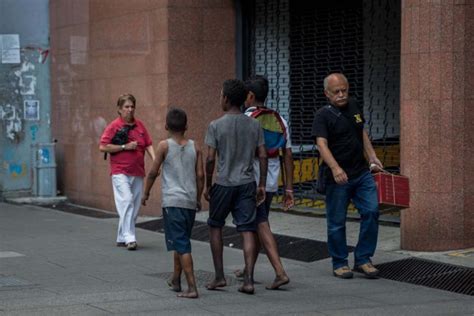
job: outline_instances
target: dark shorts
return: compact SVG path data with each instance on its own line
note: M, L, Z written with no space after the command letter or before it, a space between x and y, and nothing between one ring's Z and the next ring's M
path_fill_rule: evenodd
M256 231L256 183L252 181L252 183L236 186L227 187L216 184L213 185L210 192L210 203L209 218L207 222L210 227L222 227L225 225L225 221L230 212L232 213L233 221L239 232L252 231Z
M183 208L171 207L163 208L163 212L165 235L166 245L168 251L175 251L180 254L191 253L191 245L190 238L196 214L195 210Z
M276 194L273 192L266 192L266 197L264 202L260 204L257 208L256 215L256 223L257 225L264 222L268 222L269 212L273 197Z

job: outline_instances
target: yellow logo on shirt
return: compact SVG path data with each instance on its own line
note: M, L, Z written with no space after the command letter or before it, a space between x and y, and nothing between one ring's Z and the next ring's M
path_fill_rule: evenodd
M354 115L356 123L362 123L362 119L360 115L361 114L356 114Z

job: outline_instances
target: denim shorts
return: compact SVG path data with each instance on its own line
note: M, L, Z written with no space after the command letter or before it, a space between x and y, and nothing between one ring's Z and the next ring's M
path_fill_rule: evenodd
M175 251L180 254L191 253L191 244L190 240L192 229L195 219L196 210L174 207L163 208L163 212L165 235L166 245L168 251Z
M273 192L266 192L266 197L264 202L260 204L257 208L256 215L256 223L257 225L264 222L268 222L269 212L273 197L275 193Z
M222 227L225 225L225 221L230 212L232 213L233 221L239 232L252 231L256 231L256 182L252 182L247 184L236 186L223 186L216 184L213 185L210 192L210 203L209 218L207 222L210 227Z

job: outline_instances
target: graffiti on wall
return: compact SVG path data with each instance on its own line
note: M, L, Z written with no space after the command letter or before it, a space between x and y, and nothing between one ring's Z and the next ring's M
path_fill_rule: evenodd
M37 152L39 153L41 162L46 165L50 163L50 152L48 148L42 148Z
M24 48L24 50L28 50L35 51L38 53L38 62L44 64L46 61L50 51L48 50L50 49L44 49L40 47L30 46L28 46Z
M10 104L0 105L0 119L3 120L5 129L5 134L7 138L12 141L18 140L18 138L22 130L21 110L14 106Z
M23 162L5 161L3 163L3 168L11 178L15 179L24 177L28 174L27 173L28 168L26 163Z
M18 164L16 163L9 163L8 166L8 171L11 177L13 178L17 178L24 177L26 174L27 167L25 163Z
M38 131L38 126L36 125L34 125L30 127L31 139L34 143L36 140L36 135Z
M3 154L2 158L3 162L1 165L7 174L12 178L21 178L26 176L28 168L26 163L20 160L12 149L6 148Z
M19 88L16 92L24 96L29 95L35 95L36 86L37 82L36 76L34 72L35 68L34 64L28 61L29 60L24 60L21 64L20 69L13 72L17 78L18 82L18 88Z
M4 71L0 79L0 119L3 123L4 136L9 140L18 144L24 135L23 131L24 125L23 121L24 115L25 101L30 102L36 100L31 100L36 95L37 85L37 71L35 63L45 63L50 50L32 47L27 47L21 50L21 63L10 67L9 71ZM37 126L35 131L31 130L32 136L32 140L36 140ZM36 113L35 119L39 120L39 113ZM39 111L39 105L37 110Z

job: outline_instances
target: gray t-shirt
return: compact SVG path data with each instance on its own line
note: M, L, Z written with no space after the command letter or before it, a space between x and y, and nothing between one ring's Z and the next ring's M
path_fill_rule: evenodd
M264 145L264 140L263 131L258 121L243 114L225 114L224 116L210 123L205 139L205 143L209 146L216 149L218 158L216 183L223 186L236 186L250 183L255 181L254 174L253 161L258 146Z

